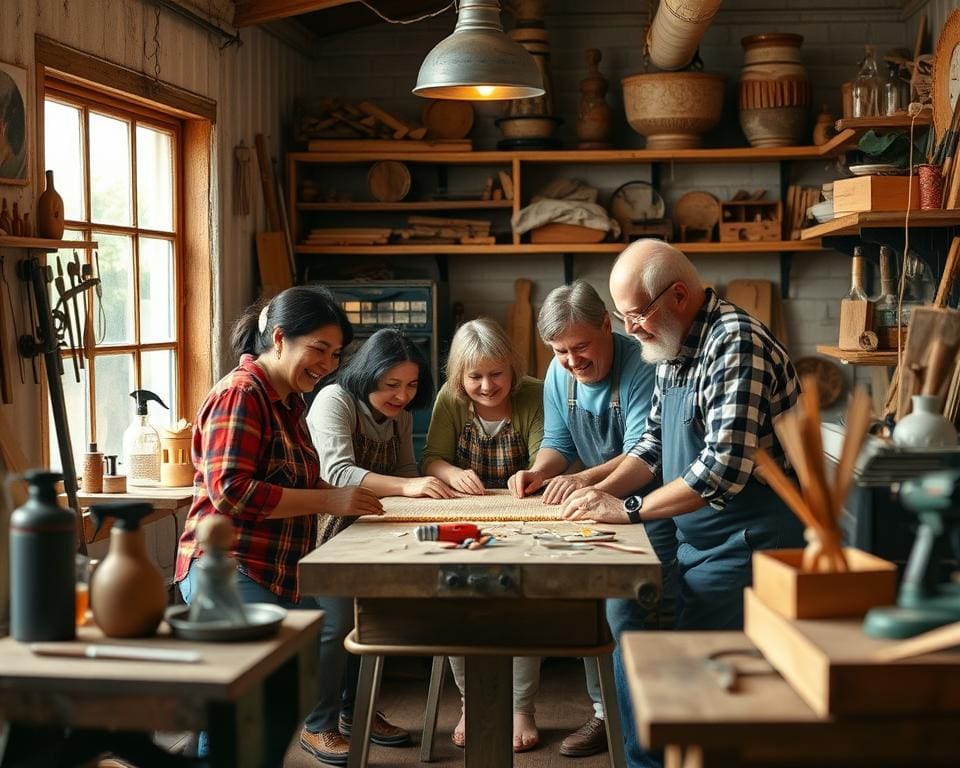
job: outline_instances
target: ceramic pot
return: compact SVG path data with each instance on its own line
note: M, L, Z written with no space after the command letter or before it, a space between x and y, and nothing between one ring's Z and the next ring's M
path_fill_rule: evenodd
M36 219L37 235L42 238L54 239L58 240L62 238L64 230L64 206L62 198L54 188L54 178L52 170L46 170L46 189L37 200L36 213Z
M724 76L692 71L648 73L632 75L622 79L624 108L628 123L637 132L647 138L647 149L698 148L702 142L701 135L711 130L719 121L722 113L724 92Z
M799 50L803 40L801 35L785 33L772 33L744 37L741 42L745 51L738 97L741 127L751 146L766 147L800 145L806 137L807 118L811 99L811 90Z
M957 445L957 432L954 426L942 413L942 399L935 395L912 395L913 411L899 421L893 432L893 442L899 446L917 448L930 448L949 447Z

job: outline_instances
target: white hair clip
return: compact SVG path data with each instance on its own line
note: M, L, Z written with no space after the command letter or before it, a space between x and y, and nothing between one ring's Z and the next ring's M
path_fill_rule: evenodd
M268 302L262 309L259 314L258 321L258 329L260 333L263 333L266 329L269 304Z

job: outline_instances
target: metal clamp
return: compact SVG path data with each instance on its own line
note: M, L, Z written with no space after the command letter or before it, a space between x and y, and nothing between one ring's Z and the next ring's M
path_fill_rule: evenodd
M440 568L438 572L438 595L469 597L497 597L501 598L521 596L521 575L519 567L510 565L449 565Z

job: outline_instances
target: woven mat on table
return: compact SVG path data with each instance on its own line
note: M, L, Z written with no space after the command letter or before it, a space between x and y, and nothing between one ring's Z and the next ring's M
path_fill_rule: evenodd
M453 499L436 499L389 497L382 499L385 515L377 519L385 521L424 522L468 521L472 522L511 521L538 522L559 520L560 505L543 505L540 495L530 498L516 499L507 491L488 491L486 496L469 496Z

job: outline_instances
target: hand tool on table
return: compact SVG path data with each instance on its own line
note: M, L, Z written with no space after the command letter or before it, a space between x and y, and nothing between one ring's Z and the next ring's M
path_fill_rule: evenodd
M581 542L561 540L548 541L541 541L542 546L549 549L568 550L589 550L595 547L601 547L629 553L640 554L650 554L651 550L647 548L637 546L621 544L613 541L599 541Z
M56 258L56 277L54 281L59 299L57 306L52 311L55 323L55 329L59 336L65 332L69 344L76 382L80 384L80 367L77 360L78 351L75 345L74 335L68 306L64 297L66 291L63 274L63 266L59 253ZM80 329L77 325L77 333L76 344L78 347L80 340ZM57 328L58 320L62 322L63 328ZM59 311L60 306L64 309L65 313Z
M75 249L73 252L73 260L67 264L67 272L70 277L71 289L75 289L84 283L81 276L81 263L78 253ZM72 299L75 322L74 326L77 330L77 346L80 346L79 328L81 328L79 307L77 297L78 291L72 292ZM82 354L79 354L79 368L86 368Z
M749 676L774 675L778 672L769 664L757 648L751 649L734 649L714 651L703 659L705 667L716 676L717 682L723 690L729 693L738 693L740 679Z
M28 646L33 654L44 656L97 659L113 659L189 663L196 663L202 660L201 654L197 651L163 648L154 648L119 645L63 643L32 643Z

